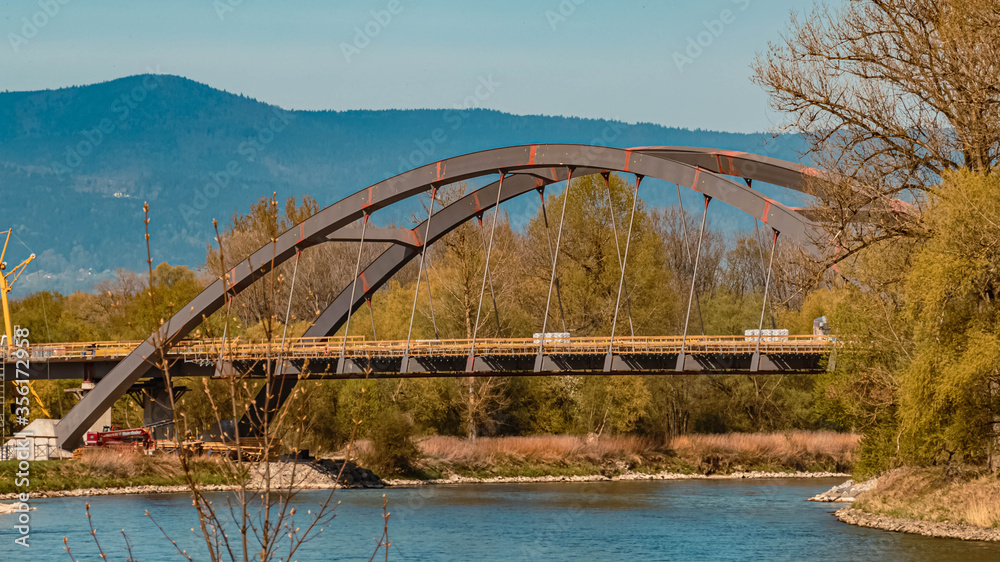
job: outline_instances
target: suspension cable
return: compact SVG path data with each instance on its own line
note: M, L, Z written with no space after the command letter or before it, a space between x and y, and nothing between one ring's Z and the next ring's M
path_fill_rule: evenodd
M604 179L607 187L609 206L609 213L612 225L616 248L616 254L618 259L619 267L624 268L623 263L616 223L612 192L610 184L610 172L602 172L601 175ZM634 338L635 334L630 305L630 293L626 284L625 288L626 302L626 308L628 317L631 336ZM616 316L617 314L617 303L616 305Z
M769 272L764 272L765 264L763 253L764 238L763 240L762 232L758 230L759 220L755 215L754 218L754 236L758 251L762 273L769 276ZM772 307L769 308L772 328L776 328L776 324ZM752 189L752 178L743 178L749 190ZM770 269L770 265L767 265L768 269Z
M634 219L638 198L639 187L643 178L642 175L636 174L636 186L633 198L626 243L624 257L621 262L620 277L618 291L612 325L611 334L608 351L608 359L612 357L616 324L622 294L625 282L625 275L631 240L633 229ZM611 364L607 365L609 371Z
M537 188L541 198L541 208L547 239L550 261L554 259L551 236L548 222L544 192L544 187ZM560 310L560 316L563 332L566 331L565 321L559 280L556 276L555 283L555 287L558 305Z
M424 276L425 278L429 304L429 308L435 339L440 339L438 329L436 325L436 321L431 290L429 273L430 267L429 259L427 266L424 270Z
M487 280L491 255L494 239L496 226L499 215L499 206L501 198L503 183L506 174L500 169L500 179L497 190L497 197L488 245L486 253L486 260L477 309L477 313L475 322L473 326L473 332L469 355L469 364L466 369L471 372L474 367L475 351L475 347L482 306L482 302Z
M680 184L676 184L678 201L680 213L680 220L682 232L682 245L689 265L692 263L692 259L687 235L686 222L686 214L683 207L683 203L681 197ZM705 335L704 322L700 305L700 295L696 289L695 298L695 306L697 310L702 335Z
M341 349L337 367L337 374L343 373L346 360L346 347L349 331L351 318L353 314L357 282L360 272L360 265L363 253L363 246L365 238L366 230L370 215L367 211L364 211L361 235L359 245L354 275L351 287L351 294L347 310L347 315Z
M437 186L432 184L431 189L431 198L428 210L428 217L426 221L424 238L422 242L421 257L418 272L408 331L404 352L400 369L401 374L407 372L408 366L410 343L412 335L412 331L417 302L419 294L420 282L425 262L427 252L429 232L434 206L436 199Z
M373 340L377 341L378 340L375 326L375 322L372 307L372 300L370 297L366 297L366 303L367 303L370 315L373 334Z
M758 335L754 354L751 363L750 371L757 371L759 367L760 353L760 348L763 335L763 324L766 308L767 310L767 300L773 264L774 257L776 249L779 232L773 229L773 234L772 245L765 283L762 307L758 330Z
M694 298L697 279L698 268L701 254L702 245L708 210L711 197L703 194L704 200L704 210L699 235L697 251L695 255L691 286L689 296L682 340L682 346L678 357L676 370L683 372L684 368L686 345L686 338L689 324L692 302Z
M536 360L536 367L540 369L540 360L543 355L546 336L547 323L550 307L552 290L556 276L557 264L566 209L571 187L571 183L573 171L573 167L567 167L568 173L567 178L566 187L563 193L563 201L560 221L557 233L556 243L552 263L552 270L548 292L539 347L538 356Z
M489 274L489 284L497 329L497 336L499 337L501 330L501 325L499 320L499 316L497 303L492 276L492 272L487 267L487 271ZM485 251L487 248L487 243L483 226L482 215L477 216L478 219L480 236Z
M286 313L279 350L279 361L284 353L284 348L290 315L290 310L294 292L298 264L301 253L301 251L296 248L296 254L293 269L293 273L290 286L290 292L288 302L286 309Z

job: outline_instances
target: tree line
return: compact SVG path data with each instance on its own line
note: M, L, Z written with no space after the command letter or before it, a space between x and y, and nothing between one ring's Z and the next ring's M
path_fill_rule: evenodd
M701 217L676 208L648 208L640 194L631 216L635 185L624 176L575 178L570 188L546 193L536 215L517 227L503 210L463 223L430 247L416 298L419 257L405 267L351 317L350 335L382 340L466 338L527 337L541 331L563 198L568 197L546 331L569 332L576 337L610 335L623 263L626 267L615 335L680 335L683 329ZM815 387L810 376L727 375L603 376L449 378L393 381L313 381L297 406L310 417L311 438L319 447L336 448L348 439L361 387L366 388L366 418L374 428L385 418L413 433L467 436L563 433L642 433L664 439L687 432L758 431L833 427L813 406ZM197 269L160 263L150 276L156 309L150 306L150 282L143 275L123 270L88 294L33 293L14 304L14 317L36 335L35 342L141 339L229 268L320 208L311 197L280 202L269 196L237 215L220 231L219 242L207 247L205 264ZM349 291L360 249L362 269L383 251L386 244L330 242L304 250L297 263L285 263L234 298L227 327L222 311L206 319L191 337L226 337L277 341L282 335L297 336L345 289ZM759 324L772 237L762 229L725 236L708 228L702 246L689 334L741 334ZM804 290L797 249L778 245L764 326L787 328L793 333L811 333L813 318L823 313L822 302ZM206 390L225 400L229 392L223 383L178 380L192 390L182 400L189 425L199 432L215 423ZM40 392L56 416L66 413L73 402L62 390L76 381L46 383ZM118 423L134 426L142 415L125 397L114 408ZM465 195L471 187L460 183L439 190L436 209ZM426 218L427 197L422 211L414 212L414 222ZM485 275L487 248L490 252L489 273Z
M905 464L964 464L1000 470L1000 228L1000 179L1000 11L992 0L861 0L833 7L823 4L792 20L789 30L758 56L752 72L783 120L780 130L802 134L817 170L806 183L814 216L828 231L811 254L780 245L765 315L770 326L808 334L813 319L825 314L833 331L850 340L832 371L818 377L741 375L697 376L549 377L320 382L306 405L314 442L337 446L352 426L351 410L367 392L364 419L387 435L433 433L469 436L575 432L639 432L664 438L691 431L753 431L824 427L863 433L856 470L863 477ZM416 309L412 337L527 337L544 325L580 336L609 335L617 296L623 228L635 189L623 177L575 179L571 190L545 194L548 213L517 227L502 212L498 217L490 269L492 290L480 311L485 227L472 220L433 246ZM282 213L272 197L235 218L220 238L225 255L210 247L205 267L196 272L163 264L153 273L153 290L166 292L161 311L144 308L136 299L148 286L126 271L93 294L33 294L14 306L19 322L54 339L145 337L170 306L178 307L230 264L317 207L311 200L287 202ZM676 334L682 332L691 277L692 237L700 218L678 210L648 208L639 201L617 334ZM711 233L703 246L690 333L735 334L756 326L762 306L768 235L758 230L729 237ZM288 301L290 264L276 270L269 283L240 296L232 310L234 335L275 337L281 304L291 302L289 331L299 333L353 278L356 244L328 244L305 251L299 264L303 296ZM370 319L364 307L352 321L352 333L382 339L406 338L419 269L412 263L374 295ZM553 305L543 319L551 265L550 236L563 197L569 197ZM196 335L217 337L223 324L216 315ZM200 419L199 394L190 393L185 404L192 419ZM444 201L457 199L467 186L453 186L441 193ZM368 262L381 250L373 244L361 256ZM482 221L492 229L492 213Z

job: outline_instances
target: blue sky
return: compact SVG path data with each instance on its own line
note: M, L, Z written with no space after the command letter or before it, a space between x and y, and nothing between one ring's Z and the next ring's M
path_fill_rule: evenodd
M0 2L0 90L31 90L92 83L153 70L182 76L292 109L446 108L470 103L512 113L580 116L739 132L771 130L781 118L768 111L766 95L749 80L752 58L787 27L790 11L809 11L811 0L712 0L688 2L569 0L514 0L499 2L388 0L266 2L262 0L192 0L150 1L17 0Z

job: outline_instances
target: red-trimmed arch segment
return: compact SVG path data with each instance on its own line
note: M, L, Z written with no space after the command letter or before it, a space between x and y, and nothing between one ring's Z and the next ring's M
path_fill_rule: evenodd
M787 238L805 241L815 238L820 231L804 215L724 175L734 171L746 179L764 181L800 190L810 170L797 164L745 153L672 147L621 149L587 145L539 144L494 149L463 155L422 166L364 188L325 208L279 236L228 271L225 278L214 282L111 370L56 426L57 443L64 448L74 448L97 418L153 368L161 352L175 345L230 298L263 277L272 267L284 263L305 248L331 240L351 238L340 232L352 229L351 223L389 205L448 184L502 173L512 174L504 181L501 202L551 183L565 180L568 168L574 168L573 177L604 172L626 172L676 183L723 202L761 220ZM393 234L380 237L394 244L362 272L364 282L351 303L349 287L318 318L306 335L332 335L351 312L418 253L421 246L434 241L462 223L494 206L500 182L493 182L433 214L427 242L423 240L426 224L413 228L411 237Z

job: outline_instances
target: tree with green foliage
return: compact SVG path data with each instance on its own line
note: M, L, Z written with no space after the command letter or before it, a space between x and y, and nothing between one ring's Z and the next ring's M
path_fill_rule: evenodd
M592 175L574 179L571 187L547 196L548 230L540 211L528 224L524 234L525 287L522 291L522 306L533 313L536 330L541 328L551 271L549 239L555 244L564 198L568 197L557 266L563 310L555 302L556 294L550 307L549 331L561 331L564 319L566 331L575 336L606 336L610 334L616 303L619 307L616 334L663 334L675 323L677 295L671 290L672 276L666 265L663 248L650 214L641 199L641 187L633 221L631 211L636 191L635 186L614 173L607 184L600 175ZM629 246L622 295L619 303L618 292L627 242ZM631 242L627 239L630 222L632 226Z
M966 172L948 174L932 199L926 220L930 238L920 249L905 279L906 317L913 327L913 358L900 373L900 412L901 444L905 457L920 462L932 462L954 458L979 462L988 457L993 470L1000 470L1000 304L997 300L1000 290L1000 181L995 174L985 176Z

